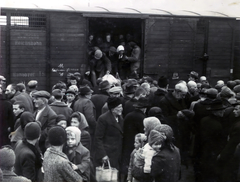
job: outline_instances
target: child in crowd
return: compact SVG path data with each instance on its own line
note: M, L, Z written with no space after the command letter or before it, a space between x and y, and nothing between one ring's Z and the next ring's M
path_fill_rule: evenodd
M91 146L91 137L88 131L88 125L87 121L85 117L82 113L78 112L75 112L71 115L70 120L70 126L74 126L80 129L81 133L81 142L85 148L86 147L90 152Z
M161 151L161 148L166 138L166 136L159 132L155 130L152 130L149 135L148 139L148 143L144 145L144 147L137 150L134 156L134 160L132 176L136 179L141 182L144 181L152 181L152 177L150 176L151 170L152 158Z
M90 154L89 150L82 145L80 141L81 139L81 132L79 129L79 128L72 126L66 128L67 136L67 144L68 148L66 153L69 159L73 164L72 166L74 170L76 170L82 177L84 182L86 182L90 181Z
M65 130L67 126L67 120L65 116L61 114L59 114L56 119L56 124L62 126Z
M138 180L137 180L132 176L132 172L134 163L135 154L138 150L142 150L140 149L144 146L144 142L146 138L146 136L142 133L138 133L135 137L135 141L134 146L135 148L131 154L130 159L129 167L128 170L128 174L127 181L130 182L138 182Z

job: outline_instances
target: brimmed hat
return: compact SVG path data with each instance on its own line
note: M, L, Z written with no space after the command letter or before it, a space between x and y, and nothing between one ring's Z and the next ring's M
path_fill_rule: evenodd
M143 97L142 97L138 100L137 101L137 102L133 104L133 107L138 108L148 108L150 105L149 100L147 98Z
M231 97L235 95L233 91L229 88L227 86L223 86L221 90L220 95L222 97L227 98Z
M233 90L235 93L239 93L240 91L240 85L236 85L233 89Z
M121 104L122 104L122 100L118 97L110 97L107 99L107 103L109 110L110 110L116 107Z
M33 97L42 97L48 99L49 99L51 95L50 94L49 92L42 90L40 91L36 91L38 92L33 93Z
M109 82L106 80L102 81L101 81L99 85L99 90L106 90L110 88L111 87Z
M92 91L88 85L84 85L86 86L81 86L79 90L81 96L82 95L86 95L90 93L93 93L93 89Z
M64 144L66 142L67 138L66 132L64 128L62 126L56 125L58 126L54 126L51 128L50 129L48 133L48 139L50 144L54 146L60 146Z
M193 71L191 71L189 75L190 76L196 79L198 79L199 74L197 72Z
M210 104L210 106L205 109L213 111L218 110L222 110L226 108L227 108L227 106L223 104L222 100L218 99L213 100Z
M236 105L240 105L240 101L233 97L233 98L228 99L228 101L231 105L236 106Z
M121 93L122 92L122 88L119 86L115 86L111 88L110 87L109 93Z
M238 84L234 81L230 80L231 81L227 81L227 86L231 89L232 89Z
M38 122L32 122L28 123L25 127L24 132L26 139L30 140L34 140L38 138L39 138L39 137L41 133L41 128Z

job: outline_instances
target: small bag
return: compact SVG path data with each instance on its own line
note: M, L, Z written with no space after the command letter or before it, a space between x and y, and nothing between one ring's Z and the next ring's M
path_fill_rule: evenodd
M108 167L110 168L106 169L104 167L104 163L102 166L96 167L96 180L99 182L117 182L118 180L118 170L114 168L111 167L110 162L108 159L107 163L108 161Z

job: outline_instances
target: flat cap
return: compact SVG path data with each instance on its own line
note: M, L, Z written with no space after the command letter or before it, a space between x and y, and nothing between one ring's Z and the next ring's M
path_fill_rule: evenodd
M52 91L52 95L56 97L61 97L62 95L62 93L60 89L55 89Z
M41 91L38 91L34 93L33 94L34 97L41 97L49 99L50 97L51 96L49 92L43 90L39 90Z
M30 87L33 87L37 85L39 83L35 80L30 80L32 81L29 81L27 85Z

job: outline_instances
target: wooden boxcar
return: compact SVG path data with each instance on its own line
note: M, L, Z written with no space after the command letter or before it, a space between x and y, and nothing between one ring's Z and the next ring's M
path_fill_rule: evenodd
M87 64L87 41L89 32L104 31L110 28L120 29L124 30L129 29L139 41L138 43L142 50L141 63L141 67L140 71L141 75L149 75L155 78L162 75L168 76L173 83L180 79L186 80L190 71L194 70L201 75L206 75L212 84L221 79L225 81L231 79L240 78L239 46L240 34L239 24L235 17L228 17L219 13L215 16L202 15L192 12L184 11L182 15L160 10L154 10L155 13L146 13L131 9L126 12L112 12L103 8L101 11L77 11L45 10L36 8L32 9L23 9L1 8L1 22L5 19L5 23L1 23L1 42L0 74L6 76L8 82L23 82L27 83L30 80L35 79L39 81L39 89L45 89L50 90L52 86L59 80L64 80L68 72L84 72L80 65Z

